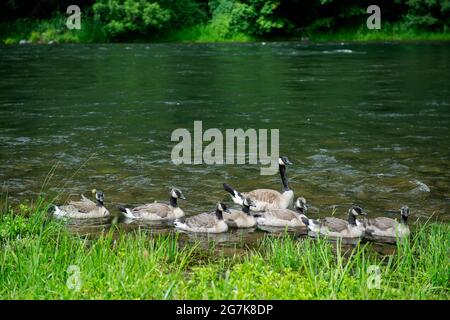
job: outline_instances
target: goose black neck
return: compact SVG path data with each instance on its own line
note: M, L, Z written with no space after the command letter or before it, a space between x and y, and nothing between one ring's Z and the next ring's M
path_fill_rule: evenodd
M250 207L245 205L243 205L242 210L244 213L249 214L250 212Z
M170 205L175 208L177 207L177 198L176 198L172 196L170 198Z
M401 223L405 224L406 226L407 222L408 217L403 215L401 217Z
M353 226L356 226L356 218L353 214L349 213L348 219L348 223Z
M298 213L303 214L304 214L304 209L299 207L295 207L295 209Z
M223 215L222 211L217 208L215 212L216 216L219 220L223 220Z
M279 165L279 170L283 186L283 190L286 191L290 190L288 183L288 180L286 174L286 166L284 165Z
M96 202L97 200L97 206L101 207L105 204L102 203L104 202L97 199Z

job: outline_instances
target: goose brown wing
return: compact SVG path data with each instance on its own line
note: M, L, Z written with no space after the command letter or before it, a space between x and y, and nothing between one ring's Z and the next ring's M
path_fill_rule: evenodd
M84 213L88 213L96 209L97 208L97 204L84 196L85 195L82 195L82 199L79 201L70 201L69 204L76 208L78 211Z
M160 216L161 218L165 218L170 213L170 209L168 205L163 203L149 203L151 204L147 204L140 206L139 206L133 209L133 213L138 213L136 214L147 212Z
M377 217L379 218L369 219L369 227L372 226L377 227L375 228L382 230L386 230L395 227L396 223L397 222L393 219L385 217Z
M230 213L224 213L223 215L224 219L230 220L234 220L238 218L245 213L242 212L242 210L230 209Z
M257 189L250 192L244 193L244 196L250 197L253 200L260 201L268 203L272 203L278 200L280 196L280 193L274 190L268 189Z
M216 223L216 218L213 214L205 213L201 213L201 214L187 218L185 222L187 226L196 228L201 227L206 228L214 226Z
M289 221L298 217L298 216L294 211L287 209L280 209L278 210L271 210L266 212L266 214L277 218L283 220Z
M328 218L324 218L321 222L321 225L326 227L333 231L340 232L344 231L348 226L348 222L342 219L337 218L333 217L326 217Z

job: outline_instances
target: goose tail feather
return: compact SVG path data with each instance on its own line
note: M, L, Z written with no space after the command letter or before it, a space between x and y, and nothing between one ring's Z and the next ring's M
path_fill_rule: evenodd
M303 223L307 226L311 225L310 224L310 221L307 217L303 216L302 215L301 219Z
M236 193L237 193L235 189L234 189L229 185L227 183L223 183L223 185L224 189L234 197L235 195L236 197Z

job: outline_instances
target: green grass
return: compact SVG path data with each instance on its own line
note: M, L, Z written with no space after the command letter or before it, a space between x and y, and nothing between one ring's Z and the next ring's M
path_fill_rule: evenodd
M411 29L402 24L391 24L385 23L380 30L370 30L364 26L358 29L342 29L320 32L311 32L308 38L312 41L370 41L450 41L450 32L434 32Z
M207 24L203 24L191 26L180 30L175 30L157 38L157 40L161 41L174 42L202 42L200 43L209 42L247 42L256 41L253 37L246 35L242 33L224 34L221 30L219 26L218 26L211 23Z
M114 229L93 240L88 240L67 232L63 222L48 218L48 207L44 201L37 201L32 207L22 206L15 210L4 210L0 218L0 299L449 299L449 225L435 223L418 226L410 239L399 244L394 254L384 257L377 255L368 243L348 250L339 245L335 247L321 238L317 241L310 239L298 240L288 236L279 238L267 237L260 243L258 248L243 255L226 257L195 245L181 247L176 236L162 236L151 238L143 232L123 233ZM371 277L370 266L380 267L381 284L379 289L369 287ZM72 265L78 266L81 283L79 290L71 288L66 284L76 278L76 272L67 269Z
M46 20L22 19L14 21L6 21L0 23L0 43L7 44L17 44L20 40L25 40L31 43L47 43L50 41L56 41L60 43L84 43L107 42L108 38L102 29L101 25L88 18L82 20L81 26L81 30L70 30L65 26L66 18L62 16Z

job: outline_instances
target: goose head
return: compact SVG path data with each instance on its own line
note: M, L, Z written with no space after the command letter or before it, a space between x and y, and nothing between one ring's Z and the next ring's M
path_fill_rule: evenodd
M243 205L249 207L256 207L255 203L249 198L247 197L243 199Z
M349 209L348 214L348 222L350 226L357 226L361 227L363 224L356 219L357 216L362 215L366 216L367 215L366 212L363 211L362 208L356 205L354 205Z
M278 161L280 166L292 165L291 164L293 163L289 161L288 157L284 156L280 156L282 157L279 157Z
M408 206L404 205L406 206L402 206L400 210L402 219L403 221L407 221L410 211Z
M94 189L93 188L92 193L95 197L96 201L101 205L103 206L104 204L104 194L103 192L99 190Z
M186 199L181 190L177 188L175 188L173 187L170 192L170 196L173 198L177 199L181 199L185 200Z
M253 205L254 207L254 204L250 199L245 197L240 193L236 191L235 194L235 196L231 196L234 203L244 207L247 206L249 207Z
M308 208L306 204L306 199L303 197L299 197L296 201L294 206L296 210L304 214L306 214L306 212L308 209Z
M366 216L367 214L362 208L356 205L349 209L349 215L355 217L361 215L362 215Z
M221 220L223 219L223 212L225 212L230 213L230 212L226 205L222 202L218 202L216 206L216 210L215 213L218 219Z

